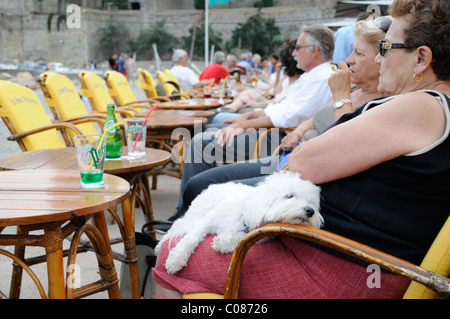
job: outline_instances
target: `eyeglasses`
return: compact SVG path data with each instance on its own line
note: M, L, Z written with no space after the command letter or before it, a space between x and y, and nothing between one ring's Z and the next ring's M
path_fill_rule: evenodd
M303 46L299 45L295 45L294 50L295 51L297 51L301 49L302 48L308 47L312 47L314 45L307 45Z
M393 20L388 16L381 16L383 17L379 17L374 20L376 27L378 27L378 28L386 33L389 29L391 25Z
M412 48L402 43L389 43L385 41L387 40L379 40L379 52L381 56L385 56L387 50L394 49L409 49Z

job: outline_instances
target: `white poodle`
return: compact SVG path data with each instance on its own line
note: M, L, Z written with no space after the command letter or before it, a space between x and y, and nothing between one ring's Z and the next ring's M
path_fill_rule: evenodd
M286 171L281 171L270 176L256 186L250 186L233 182L211 185L198 196L194 200L185 215L181 218L176 220L168 232L161 240L155 249L157 254L161 246L167 239L184 236L175 247L170 250L166 263L167 272L171 274L180 270L185 266L196 248L208 234L216 235L212 244L212 248L223 253L232 253L240 241L246 237L248 232L262 225L273 222L283 222L295 224L306 224L319 228L323 225L323 218L319 212L320 206L320 188L309 181L301 179L299 174Z

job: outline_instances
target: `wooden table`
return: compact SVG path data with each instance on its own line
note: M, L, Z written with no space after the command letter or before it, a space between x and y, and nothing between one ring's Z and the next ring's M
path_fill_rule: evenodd
M167 102L158 103L158 109L169 109L198 110L202 110L213 109L217 108L221 106L218 99L209 99L199 98L197 99L191 99L184 101L178 100Z
M37 286L42 297L46 297L45 293L40 282L31 270L23 261L26 246L43 246L46 252L47 272L49 285L48 292L48 298L63 298L80 297L108 289L110 298L120 298L117 275L114 266L106 222L103 211L124 202L124 213L131 215L129 200L130 186L128 182L121 178L108 174L104 175L105 186L100 189L90 190L80 189L80 173L75 170L18 170L0 172L0 232L7 226L19 226L17 235L5 234L0 234L0 245L12 245L16 247L15 256L1 249L1 254L11 257L15 262L10 293L10 297L19 298L22 268L28 272ZM72 244L69 253L68 265L74 265L80 236L86 233L96 249L101 280L77 289L72 289L69 285L65 286L63 256L63 239L74 233ZM43 235L29 234L33 230L43 230ZM92 217L96 226L86 223Z
M125 157L128 149L124 146L122 159L105 160L104 172L115 175L123 178L129 182L131 186L131 192L130 201L131 208L128 215L128 213L123 212L123 224L113 208L113 206L107 208L116 221L120 230L125 247L126 257L115 254L115 258L127 263L129 267L133 298L140 298L139 279L137 265L137 258L135 246L135 232L134 213L137 200L145 215L146 221L152 221L154 218L150 190L146 174L154 168L167 164L170 160L171 155L166 151L154 149L146 148L146 155L139 159ZM0 170L40 170L44 169L61 170L75 170L78 174L78 180L80 177L74 148L62 148L60 149L50 149L18 153L0 159Z
M165 109L155 109L150 115L150 117L156 118L167 117L179 118L180 117L199 117L208 118L206 119L213 117L216 113L215 111L211 110L187 110ZM140 117L145 117L145 116L147 112L136 112L133 116Z

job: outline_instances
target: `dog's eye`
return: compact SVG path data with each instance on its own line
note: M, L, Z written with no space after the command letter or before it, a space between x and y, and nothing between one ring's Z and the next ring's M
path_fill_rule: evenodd
M294 194L289 194L284 197L287 199L289 199L294 198Z

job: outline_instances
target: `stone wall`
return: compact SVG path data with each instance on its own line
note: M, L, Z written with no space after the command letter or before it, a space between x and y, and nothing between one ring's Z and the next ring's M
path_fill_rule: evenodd
M148 28L157 21L166 19L166 25L169 32L178 38L188 35L190 27L203 21L204 17L203 11L193 9L175 10L164 10L161 5L164 1L171 4L188 3L188 1L169 0L159 1L141 1L141 10L115 10L109 11L82 7L81 14L81 28L69 29L63 23L60 31L56 31L56 17L53 18L52 31L48 33L47 26L48 14L50 10L49 3L55 8L58 0L46 0L43 4L36 0L24 0L10 1L0 0L0 54L3 59L14 59L22 61L33 61L39 58L63 63L67 65L76 65L83 67L91 60L103 61L106 57L101 54L98 29L112 23L124 23L130 31L131 37L136 38L141 30ZM277 4L281 3L285 5L258 10L257 8L249 7L235 9L210 7L209 14L209 22L214 31L220 32L225 43L231 36L232 32L238 23L243 23L251 16L259 12L264 18L275 18L276 22L282 33L294 37L298 36L299 28L304 24L314 23L334 17L334 10L325 2L329 0L317 1L304 0L302 1L278 0ZM317 8L317 3L325 4L325 8ZM80 3L88 3L90 0L81 0ZM235 5L240 1L230 1ZM291 5L295 3L300 5Z

